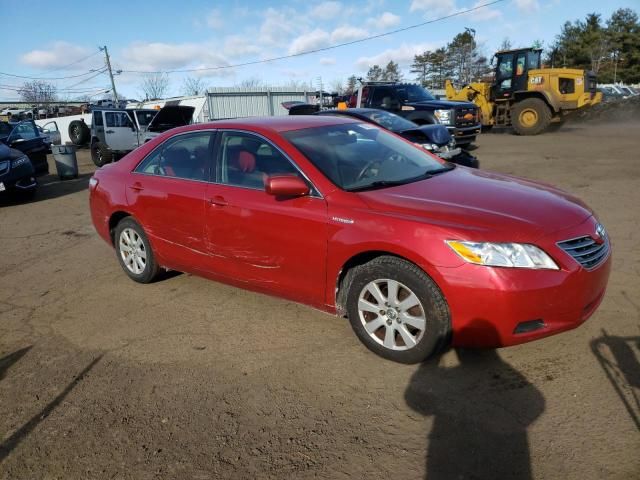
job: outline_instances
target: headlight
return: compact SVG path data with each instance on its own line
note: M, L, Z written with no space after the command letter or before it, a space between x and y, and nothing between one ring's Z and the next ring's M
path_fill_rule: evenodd
M422 144L422 147L429 151L436 151L439 149L438 145L434 144L430 144L426 143L428 144Z
M548 269L559 270L558 265L542 250L534 245L514 243L481 243L462 241L447 241L448 246L467 262L479 265L499 267L525 268L538 269Z
M451 110L435 110L434 113L435 117L438 119L441 124L450 124L451 122L451 114L452 114Z
M16 159L12 160L12 168L16 168L20 166L29 162L29 159L25 156L23 156Z

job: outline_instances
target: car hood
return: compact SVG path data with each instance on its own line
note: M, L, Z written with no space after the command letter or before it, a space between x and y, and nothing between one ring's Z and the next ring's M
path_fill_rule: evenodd
M413 128L405 129L395 132L411 138L418 136L424 136L426 140L439 146L446 145L451 141L451 135L444 125L436 124L428 125L417 126Z
M162 107L147 126L147 131L162 132L177 127L184 126L192 123L192 117L196 107L189 106L172 105Z
M430 101L410 102L405 105L413 106L417 108L420 107L432 109L450 109L458 107L469 108L475 107L475 104L471 102L460 101L438 100L428 100Z
M446 230L452 238L463 238L475 241L532 242L539 237L580 224L594 213L583 202L567 193L548 185L511 176L458 167L451 171L440 174L428 179L404 185L357 193L371 209L385 215L393 215L437 225Z

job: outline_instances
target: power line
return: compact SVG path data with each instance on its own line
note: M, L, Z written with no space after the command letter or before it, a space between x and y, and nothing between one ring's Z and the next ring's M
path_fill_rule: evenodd
M124 73L155 74L187 73L191 72L217 70L241 67L265 63L317 53L335 49L342 47L365 42L371 40L388 36L398 33L414 29L468 13L500 3L508 0L495 0L490 2L427 21L386 32L342 43L329 46L271 58L267 59L250 61L236 64L212 67L152 71L130 70L120 70Z
M95 73L96 69L92 69L84 73L75 75L60 77L35 77L12 74L4 72L0 72L0 75L10 76L11 77L24 79L35 80L58 80L78 78L94 73Z
M43 76L44 75L57 71L62 70L82 62L100 53L100 50L97 50L89 55L73 62L63 66L50 70L43 72Z
M96 72L96 74L92 76L82 80L68 87L67 88L67 89L71 89L76 86L91 80L96 77L102 74L107 70L106 67ZM64 90L64 89L65 88L61 89Z

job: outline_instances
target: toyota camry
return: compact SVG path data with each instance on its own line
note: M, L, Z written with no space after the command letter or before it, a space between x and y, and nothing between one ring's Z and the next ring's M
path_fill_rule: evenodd
M612 244L593 211L577 198L551 186L510 176L449 164L387 130L356 120L325 115L227 120L177 128L162 134L115 163L98 170L90 181L90 204L93 223L100 236L113 247L124 272L137 283L153 282L161 269L188 272L248 289L274 295L347 317L356 335L372 352L404 364L419 362L444 346L493 347L519 344L575 328L593 314L603 298L610 271Z

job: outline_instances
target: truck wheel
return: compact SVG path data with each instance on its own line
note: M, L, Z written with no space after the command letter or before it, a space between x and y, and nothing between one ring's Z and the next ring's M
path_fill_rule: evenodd
M70 138L73 144L78 146L86 144L89 140L90 136L90 131L88 127L84 122L77 120L70 122L68 132Z
M108 163L111 163L113 159L113 155L111 151L107 147L100 143L92 145L91 153L92 161L97 167L101 167Z
M548 128L552 116L549 108L544 101L537 98L527 98L515 104L512 108L511 116L513 127L516 133L520 135L536 135L541 133Z

